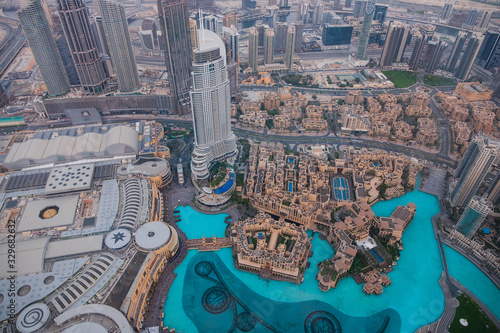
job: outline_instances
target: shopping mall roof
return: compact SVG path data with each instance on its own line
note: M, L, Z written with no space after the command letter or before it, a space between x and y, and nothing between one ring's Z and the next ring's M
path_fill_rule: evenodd
M43 271L44 263L44 254L50 239L50 237L39 237L27 240L17 240L15 250L16 252L15 265L12 269L16 271L18 276L34 273L38 273ZM9 247L7 242L5 242L0 244L0 261L3 265L7 265L8 261ZM0 278L5 278L11 275L7 272L11 269L0 269Z
M35 332L39 330L47 323L50 318L50 312L49 308L46 304L42 303L34 303L27 307L21 312L17 318L16 323L16 329L22 333L28 333Z
M69 256L88 254L95 252L101 251L103 243L103 234L99 235L95 235L52 242L48 244L45 255L45 259L51 259Z
M40 200L28 201L25 209L18 224L16 232L45 229L63 226L71 225L73 224L79 196L77 195L69 195L67 196L48 198Z
M119 228L112 231L106 236L105 241L105 245L110 249L114 250L121 249L128 245L130 243L131 239L131 234L129 230L121 228Z
M59 132L55 131L46 131L42 133L36 133L34 137L23 142L13 144L5 159L4 164L8 169L21 169L25 167L43 164L73 161L87 158L106 157L124 154L136 154L139 149L139 135L132 127L120 125L109 128L104 126L96 128L93 132L83 127L66 129Z
M92 179L94 171L94 163L83 164L55 167L51 170L45 189L45 194L52 194L86 190L90 189L92 183Z
M134 175L142 175L150 177L161 175L167 169L170 167L168 162L161 158L147 158L141 157L132 163L124 165L118 168L117 172L119 176Z
M170 227L166 224L162 222L149 222L140 227L137 231L135 235L135 239L137 246L146 251L150 251L158 249L167 244L171 237L171 232Z

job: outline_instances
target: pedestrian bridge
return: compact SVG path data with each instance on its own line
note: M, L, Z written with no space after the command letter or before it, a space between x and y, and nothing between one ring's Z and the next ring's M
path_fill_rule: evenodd
M196 249L199 251L217 251L223 248L231 247L233 242L228 238L218 238L215 236L209 238L204 237L200 239L193 239L187 240L186 244L189 249Z

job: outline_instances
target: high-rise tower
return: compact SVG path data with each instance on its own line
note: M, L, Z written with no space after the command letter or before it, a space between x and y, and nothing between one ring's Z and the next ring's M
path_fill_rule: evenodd
M406 44L410 30L410 26L397 21L391 21L389 25L385 44L382 53L380 61L381 68L391 66L393 62L401 62L406 46Z
M478 133L470 142L455 172L456 184L451 194L450 199L452 206L466 206L474 195L487 173L490 167L493 163L498 153L498 149L497 145L491 142L488 136L487 136L482 133Z
M478 34L474 33L469 40L466 48L455 73L455 77L461 80L466 80L468 77L474 63L479 50L485 36Z
M176 102L176 112L179 114L187 114L190 109L190 103L189 92L191 88L192 51L189 20L188 17L187 4L186 0L158 0L158 5L159 19L162 35L164 39L165 47L164 53L166 66L169 73L170 86Z
M72 58L76 68L80 83L86 92L99 94L103 92L105 88L107 79L102 61L99 56L96 39L92 30L85 6L82 0L58 0L57 2L59 15L61 20L61 24L68 43Z
M450 19L451 16L453 11L453 3L445 3L441 14L441 18L444 20L446 20Z
M429 56L427 62L426 69L426 73L432 74L438 67L441 61L444 52L448 45L447 43L442 40L437 40L435 41L430 41L428 45L428 54Z
M468 33L464 31L460 31L456 39L452 50L448 61L446 67L447 71L451 71L450 72L454 71L458 60L465 44L466 38Z
M274 30L272 29L268 29L265 31L264 50L264 60L265 64L271 64L273 63L274 55Z
M214 163L232 156L236 153L236 138L231 129L230 115L231 111L230 102L230 89L226 64L226 52L224 44L218 35L208 30L199 29L199 47L193 51L193 87L190 93L195 139L195 147L192 154L191 167L192 172L196 179L206 179L209 175L209 170Z
M366 4L364 13L364 17L359 40L358 47L356 54L356 58L362 60L366 57L366 49L368 44L370 32L371 27L373 19L375 6L375 0L370 0L366 2Z
M415 71L419 66L420 65L423 52L428 40L428 36L427 36L421 32L418 32L414 49L410 58L409 65L410 70L411 70Z
M249 54L249 65L253 70L255 72L257 71L258 59L258 32L256 28L252 26L249 30L249 48L248 46Z
M119 90L123 92L130 92L140 88L140 83L136 63L132 49L124 7L114 0L96 0L95 2L98 12L102 19L103 29L105 33L110 55L117 77Z
M485 197L474 196L470 201L465 209L464 213L461 216L455 227L455 229L467 237L472 238L481 225L482 223L493 207L490 201Z
M70 87L67 75L66 75L60 55L56 46L49 23L44 11L40 0L30 0L27 5L17 12L18 17L33 54L41 75L47 88L49 95L55 96L64 94L70 91Z
M286 69L291 70L293 62L294 52L296 34L295 30L295 26L290 25L288 29L286 42L285 59Z

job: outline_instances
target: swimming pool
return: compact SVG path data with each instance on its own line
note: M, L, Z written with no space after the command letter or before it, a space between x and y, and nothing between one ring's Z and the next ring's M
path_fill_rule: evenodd
M289 182L288 185L288 191L291 192L293 191L293 182Z
M349 200L350 198L348 185L347 180L341 177L337 177L333 178L333 183L334 195L337 200Z

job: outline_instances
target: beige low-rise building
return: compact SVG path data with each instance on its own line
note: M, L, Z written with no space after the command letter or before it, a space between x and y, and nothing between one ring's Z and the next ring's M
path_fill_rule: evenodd
M309 118L318 118L318 119L323 117L323 111L321 107L321 106L314 105L310 105L306 107L306 116Z
M327 121L323 119L311 118L306 118L302 120L302 124L305 129L309 131L327 131L328 129L328 125Z
M288 129L291 125L291 120L290 116L286 115L278 115L274 117L273 122L275 128L278 129Z
M488 89L487 87L477 82L466 82L462 83L459 83L456 88L454 94L470 102L477 101L489 101L493 95L493 91Z
M432 116L432 110L428 107L424 107L417 105L408 105L404 113L408 116L420 117L424 117L428 118Z
M382 110L382 108L380 104L376 99L372 97L368 97L367 100L367 111L371 113L380 113Z
M399 140L406 141L411 140L413 137L413 129L414 127L403 121L398 121L393 123L393 129L395 137Z
M465 122L469 117L469 110L467 107L459 106L461 105L457 105L452 107L450 116L453 120Z
M420 91L416 91L410 102L411 105L420 106L418 107L424 108L428 107L430 101L430 97L426 92Z
M372 125L370 134L373 136L389 138L391 135L391 126L388 124L384 122L373 122Z
M268 93L270 94L266 94L264 98L264 106L266 110L275 110L279 109L281 100L280 101L280 97L277 94L273 93Z
M397 102L397 98L395 95L385 93L387 94L382 94L378 95L377 99L381 104L385 104L389 103L396 104Z
M362 115L350 114L346 113L341 115L342 126L341 129L343 134L349 134L353 132L368 132L370 128L370 122L367 116Z
M418 121L418 131L416 135L416 141L421 144L430 145L434 144L438 138L436 123L432 120L427 118L419 118Z
M236 257L235 263L237 268L256 273L265 278L291 281L297 283L302 282L302 276L307 260L311 244L305 228L285 221L276 221L268 214L260 212L255 217L233 223L231 230L231 239L233 243L233 252Z
M453 127L454 139L456 140L454 140L457 145L466 145L470 138L471 130L467 125L466 123L461 121L457 121Z
M345 103L350 105L351 104L362 104L364 100L362 92L358 90L352 90L347 93L345 99Z
M490 134L493 128L495 119L495 113L497 109L496 105L490 101L483 101L477 102L470 103L472 110L472 122L474 129L475 133L482 132L486 134Z

